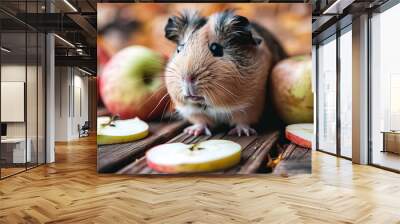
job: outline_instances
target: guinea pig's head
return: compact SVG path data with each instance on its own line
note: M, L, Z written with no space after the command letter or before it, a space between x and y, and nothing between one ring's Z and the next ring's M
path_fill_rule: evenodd
M191 103L223 107L235 106L241 102L238 99L239 84L246 81L246 74L252 69L254 69L254 53L261 40L253 35L247 18L237 15L231 10L227 10L222 12L214 14L207 18L201 16L197 11L184 11L181 15L170 17L165 27L165 37L174 42L177 46L168 63L166 69L165 76L167 88L169 93L174 100L183 103Z

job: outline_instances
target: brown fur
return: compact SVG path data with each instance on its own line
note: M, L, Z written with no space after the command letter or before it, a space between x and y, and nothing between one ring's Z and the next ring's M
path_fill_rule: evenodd
M259 121L264 109L267 94L266 85L271 67L273 64L271 50L263 40L260 45L253 44L231 48L244 54L246 58L242 61L248 60L251 63L245 66L239 64L233 59L234 55L229 55L229 49L226 49L223 57L214 57L211 53L208 47L211 43L219 43L223 42L221 34L217 32L218 20L218 16L213 14L201 28L195 29L186 29L183 40L178 40L177 44L185 44L181 52L174 54L167 66L165 76L167 89L173 102L184 117L191 122L197 124L206 124L209 126L214 126L219 123L226 123L232 125L243 124L250 125L255 124ZM196 95L204 96L205 100L204 105L199 105L185 100L182 90L182 81L187 75L191 75L195 77L195 83ZM255 37L263 38L253 28L250 33ZM209 111L222 111L220 115L214 116ZM189 111L194 108L192 112L186 112L187 107Z

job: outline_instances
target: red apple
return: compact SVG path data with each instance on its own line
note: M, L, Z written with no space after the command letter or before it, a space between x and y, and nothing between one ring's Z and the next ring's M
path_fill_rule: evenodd
M304 123L302 124L295 124L289 125L286 127L285 134L286 138L293 143L306 148L311 148L312 146L313 132L313 124Z
M104 65L108 62L110 58L106 51L105 50L100 44L97 48L97 54L100 71L102 69Z
M108 53L106 51L103 46L103 42L98 39L97 44L97 67L98 75L99 77L103 69L106 64L110 59L110 57ZM97 91L97 95L98 101L101 105L103 104L100 96L99 91ZM97 89L99 89L99 79L97 79Z
M283 60L276 65L273 70L271 76L270 91L274 108L279 116L286 124L303 123L309 123L313 122L313 98L311 74L312 74L312 65L310 56L297 56Z
M165 108L168 96L161 76L164 66L164 60L163 56L147 48L140 46L132 46L122 50L113 56L106 65L99 79L99 91L104 104L110 113L118 116L122 119L137 117L143 120L151 120L161 115Z

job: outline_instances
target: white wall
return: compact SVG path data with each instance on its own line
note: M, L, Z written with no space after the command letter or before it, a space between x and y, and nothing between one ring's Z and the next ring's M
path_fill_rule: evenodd
M67 141L68 139L69 126L68 125L68 115L69 117L68 110L69 106L68 102L69 98L68 94L68 90L70 82L70 77L67 75L69 71L67 67L56 67L55 70L55 141Z
M55 124L56 126L55 141L67 141L77 139L79 136L78 129L78 125L83 125L88 119L88 78L84 76L84 74L75 68L69 67L56 67L56 79L55 86L56 84L55 99Z
M72 110L73 119L71 120L71 124L72 130L71 134L75 139L79 135L77 126L79 125L77 124L83 125L85 121L88 121L88 78L82 76L82 73L76 74L77 69L75 71L74 80L73 84L74 88L73 87L74 90L72 98L74 99L74 107Z
M30 74L36 74L36 67L28 65L26 69L25 65L12 64L1 65L1 81L5 82L10 81L26 82L25 77L27 68L29 86L36 86L36 81L31 78ZM7 137L25 137L25 122L7 122ZM36 111L36 88L27 88L27 107L29 106L31 107L29 111L30 112L32 111L32 109ZM32 113L27 113L27 118L28 122L34 122L34 124L28 124L28 129L31 128L35 131L36 136L36 123L37 117L36 113ZM28 138L30 133L34 133L28 130ZM2 110L7 110L7 108L2 108Z
M26 73L25 68L26 70L25 65L20 65L16 64L14 65L8 64L10 65L2 65L1 68L1 81L18 81L25 82L25 75ZM8 123L7 121L7 137L25 137L25 123L23 122L12 122ZM6 110L6 108L1 108L1 110Z
M45 133L44 127L45 123L44 116L44 94L45 90L43 89L44 85L44 75L42 72L42 67L30 66L25 67L25 64L3 64L1 67L1 82L24 82L26 85L26 106L22 107L20 112L25 113L26 111L27 118L25 121L19 122L5 122L7 125L7 138L25 138L25 134L29 140L29 148L31 149L32 161L35 162L37 157L40 163L44 163L44 159L45 141L44 137ZM14 112L6 110L12 110L12 108L3 108L0 110L12 113ZM24 94L24 90L21 90L22 94ZM3 95L2 97L8 97Z

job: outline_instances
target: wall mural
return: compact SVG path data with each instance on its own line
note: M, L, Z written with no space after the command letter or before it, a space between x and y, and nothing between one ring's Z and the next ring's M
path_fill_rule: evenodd
M98 4L98 60L99 64L97 137L98 149L98 172L103 173L134 174L217 174L221 175L242 174L266 174L287 175L311 172L311 153L313 130L313 90L311 76L311 4L282 4L260 3L244 4L222 3L194 4L133 4Z

